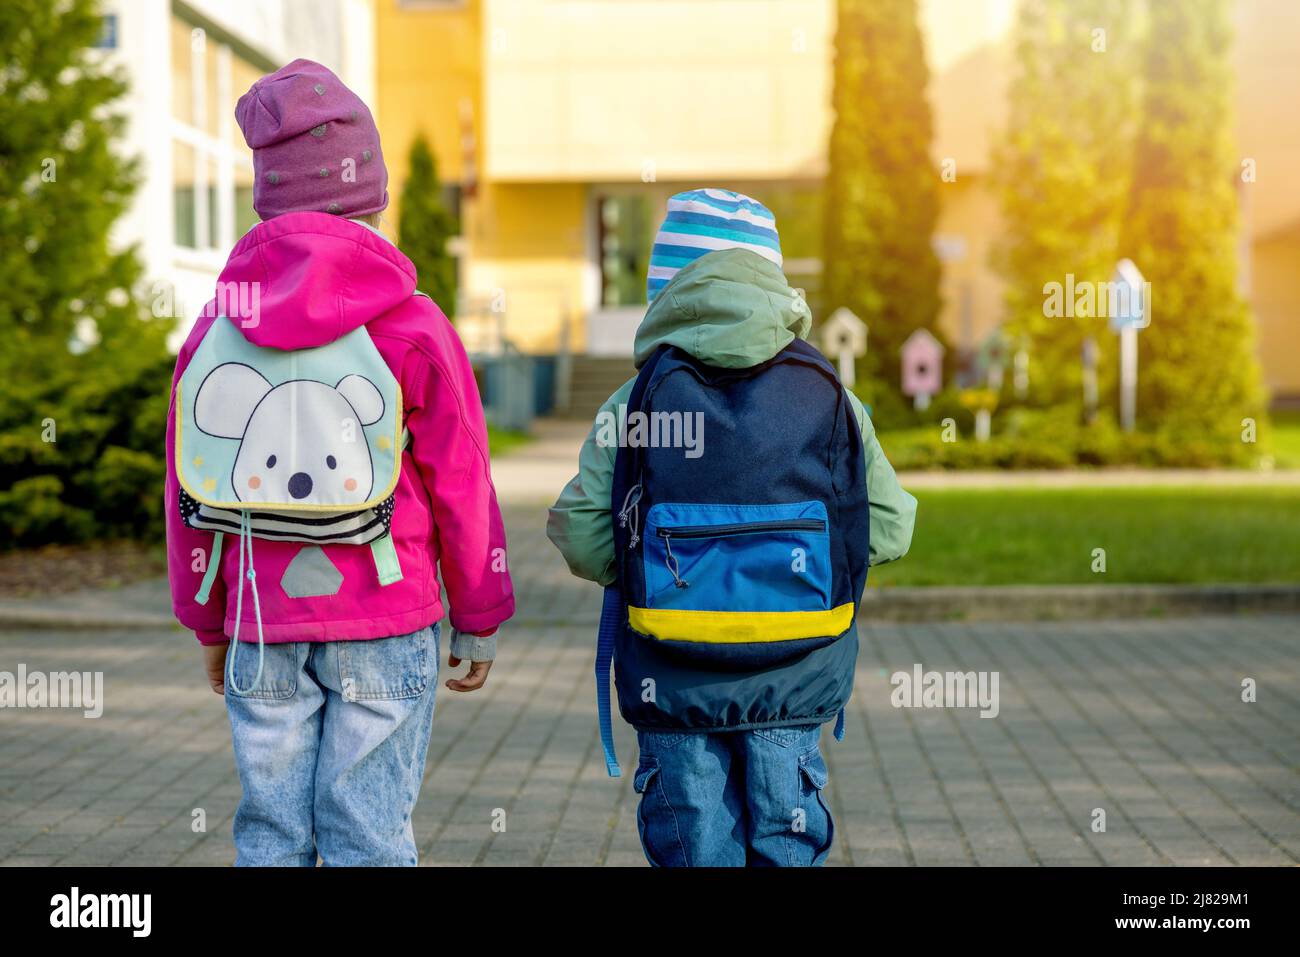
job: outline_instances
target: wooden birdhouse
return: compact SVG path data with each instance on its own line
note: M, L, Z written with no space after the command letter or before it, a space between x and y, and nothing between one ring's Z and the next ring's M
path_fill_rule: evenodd
M1147 327L1150 323L1148 295L1150 285L1131 259L1121 259L1117 265L1112 279L1113 301L1106 304L1111 330L1118 333L1129 326L1139 329Z
M977 359L978 378L983 380L993 392L1000 392L1003 384L1005 366L1007 359L1007 346L1005 337L1000 328L995 328L982 342L978 350Z
M847 308L842 307L835 310L821 327L820 336L823 354L837 362L839 376L843 385L851 388L855 382L855 360L867 353L867 325Z
M930 398L942 389L942 360L945 347L927 330L919 327L901 346L901 382L903 394L913 397L915 408L922 409L928 407Z

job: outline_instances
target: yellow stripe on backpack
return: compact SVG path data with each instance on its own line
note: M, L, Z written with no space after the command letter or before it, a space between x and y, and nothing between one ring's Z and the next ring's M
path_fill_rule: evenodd
M736 643L784 641L838 635L846 631L854 619L854 604L850 602L828 610L742 612L628 607L629 624L636 631L657 639L705 643Z

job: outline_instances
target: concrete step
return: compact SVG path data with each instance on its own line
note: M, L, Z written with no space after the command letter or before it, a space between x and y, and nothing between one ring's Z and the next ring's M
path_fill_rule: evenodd
M570 387L570 400L567 409L557 410L557 414L567 419L589 419L593 417L603 402L635 374L635 368L630 357L609 357L575 356L572 361Z

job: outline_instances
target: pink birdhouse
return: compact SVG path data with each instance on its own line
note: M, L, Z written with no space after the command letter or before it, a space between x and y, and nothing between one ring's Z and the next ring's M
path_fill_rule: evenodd
M927 330L923 328L916 330L901 346L901 386L904 394L913 397L918 408L925 408L930 397L938 393L942 387L942 360L945 347Z
M926 328L916 330L901 346L902 366L902 391L909 397L921 393L933 395L939 392L942 386L942 358L945 350L941 343Z

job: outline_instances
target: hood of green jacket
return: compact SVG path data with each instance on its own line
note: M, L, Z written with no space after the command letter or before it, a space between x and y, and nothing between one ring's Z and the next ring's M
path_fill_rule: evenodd
M638 369L661 344L671 343L710 365L727 368L748 368L770 359L796 338L806 339L811 325L811 313L805 301L790 287L780 267L749 250L729 249L707 254L681 269L661 290L647 312L635 336L634 357Z

